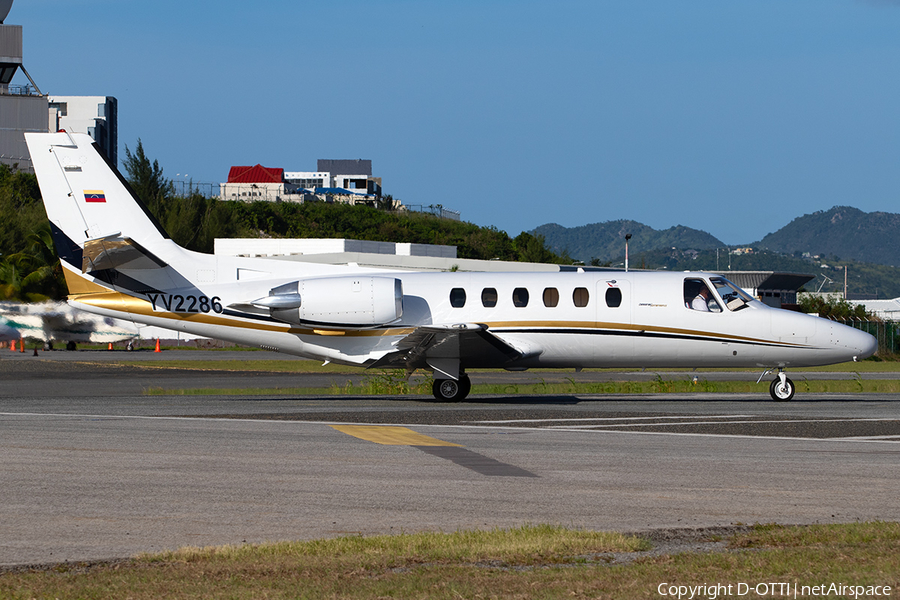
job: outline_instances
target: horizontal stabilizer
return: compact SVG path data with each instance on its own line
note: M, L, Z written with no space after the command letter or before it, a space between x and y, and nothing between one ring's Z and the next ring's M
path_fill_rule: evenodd
M95 272L108 269L125 270L141 270L162 268L168 265L129 237L122 237L118 234L112 235L86 241L83 249L82 268L83 273Z

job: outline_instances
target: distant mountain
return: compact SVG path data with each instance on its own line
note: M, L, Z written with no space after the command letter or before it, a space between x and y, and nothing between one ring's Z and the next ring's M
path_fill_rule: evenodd
M879 264L900 266L900 214L881 212L867 213L853 207L837 206L827 211L821 211L796 218L789 224L752 245L753 247L764 248L788 254L804 252Z
M629 245L630 253L649 251L666 248L694 249L698 250L726 246L723 242L706 232L679 225L660 231L635 221L627 220L617 220L569 228L553 223L539 226L530 233L544 236L547 247L558 254L567 249L571 257L588 263L592 258L597 258L602 262L609 261L624 255L625 235L629 233L633 236Z

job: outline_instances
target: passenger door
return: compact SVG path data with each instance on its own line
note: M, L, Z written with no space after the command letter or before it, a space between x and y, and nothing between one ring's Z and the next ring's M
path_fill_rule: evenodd
M634 351L634 333L632 327L633 290L630 281L616 278L598 281L596 289L596 301L597 341L594 345L594 355L599 362L613 366L627 363L633 359Z

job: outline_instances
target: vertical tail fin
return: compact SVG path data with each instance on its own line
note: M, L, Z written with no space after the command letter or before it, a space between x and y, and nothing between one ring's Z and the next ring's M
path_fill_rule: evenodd
M108 163L88 135L62 132L53 134L31 133L25 135L47 213L51 223L77 247L83 248L89 240L116 237L128 237L152 252L158 252L171 243L156 221L134 195L120 174Z
M97 292L96 279L117 288L110 274L120 270L160 270L173 258L184 255L184 250L171 241L115 168L109 164L87 134L52 133L30 133L25 134L58 253L63 263L70 295ZM152 279L170 281L169 275L159 271Z

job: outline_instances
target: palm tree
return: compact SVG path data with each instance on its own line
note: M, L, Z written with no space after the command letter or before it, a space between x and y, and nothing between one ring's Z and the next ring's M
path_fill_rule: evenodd
M36 231L29 234L26 238L26 249L8 256L0 265L0 294L5 299L12 299L36 302L52 299L62 299L66 293L66 288L62 270L54 246L49 224L45 223Z
M0 300L19 300L21 292L21 278L18 270L15 265L7 260L0 263Z

